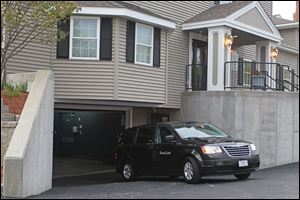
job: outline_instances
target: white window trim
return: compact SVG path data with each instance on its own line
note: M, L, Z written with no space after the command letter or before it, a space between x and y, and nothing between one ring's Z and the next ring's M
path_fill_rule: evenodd
M70 29L69 46L69 59L76 60L99 60L100 50L99 51L100 45L100 17L96 17L82 16L71 16L70 21ZM73 44L73 29L74 19L76 19L77 18L94 19L98 20L97 21L97 26L96 28L97 32L96 39L97 37L97 42L96 57L95 58L85 57L73 57L72 53L73 49L72 50ZM88 39L90 38L82 37L82 39ZM75 37L78 38L80 39L80 37ZM93 39L95 39L94 37Z
M134 56L135 64L139 64L149 66L153 66L153 53L154 47L153 49L154 39L154 27L139 23L136 23L135 28L135 52ZM143 44L138 44L137 41L137 28L138 26L142 26L147 28L151 28L152 32L152 42L151 46ZM147 63L139 62L136 60L137 56L136 57L137 51L137 45L148 46L146 47L151 47L150 56L150 63Z

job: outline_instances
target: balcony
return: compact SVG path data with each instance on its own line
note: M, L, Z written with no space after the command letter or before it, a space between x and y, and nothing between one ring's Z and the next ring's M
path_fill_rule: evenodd
M231 62L226 62L224 65L224 90L253 90L274 91L278 91L299 92L299 75L296 74L293 69L286 65L282 65L278 63L247 62L233 61ZM186 91L207 91L207 68L202 65L186 65Z

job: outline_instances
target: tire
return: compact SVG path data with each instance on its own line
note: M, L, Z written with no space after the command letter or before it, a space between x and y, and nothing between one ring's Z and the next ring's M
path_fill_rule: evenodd
M135 175L135 171L133 166L131 162L127 161L122 165L122 176L125 181L134 181L136 177Z
M201 180L201 178L200 167L195 159L191 157L189 157L184 160L183 169L183 175L186 183L191 184L196 184L200 182Z
M249 177L251 173L246 173L244 174L235 174L234 176L239 180L245 180Z

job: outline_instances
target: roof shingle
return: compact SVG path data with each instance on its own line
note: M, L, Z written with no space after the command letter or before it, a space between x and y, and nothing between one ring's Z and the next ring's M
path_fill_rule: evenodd
M244 7L250 4L253 1L237 1L239 2L235 2L226 4L217 5L210 8L191 18L184 22L185 23L189 23L205 21L213 20L218 19L225 18L230 15Z

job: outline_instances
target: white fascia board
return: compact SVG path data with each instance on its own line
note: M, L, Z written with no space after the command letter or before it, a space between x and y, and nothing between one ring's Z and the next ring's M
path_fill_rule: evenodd
M77 11L78 12L74 11L73 14L88 15L100 15L117 16L121 16L136 19L140 21L160 26L169 29L175 29L176 27L176 23L168 20L153 16L143 13L132 10L125 8L113 8L93 7L81 7L81 10Z
M294 23L289 23L276 25L277 29L282 29L295 28L299 28L299 22L292 22Z
M214 20L199 22L195 22L182 24L182 30L191 30L203 28L207 28L211 27L220 26L224 25L224 19L216 19L218 20Z
M275 34L269 33L271 32L264 31L260 29L256 29L255 27L250 26L246 24L240 23L236 21L232 21L234 22L227 22L226 24L231 27L250 33L254 35L274 41L278 43L280 43L283 39L279 34L279 36Z
M282 46L281 46L276 47L280 50L291 53L298 55L299 55L299 50L296 50L288 47Z

